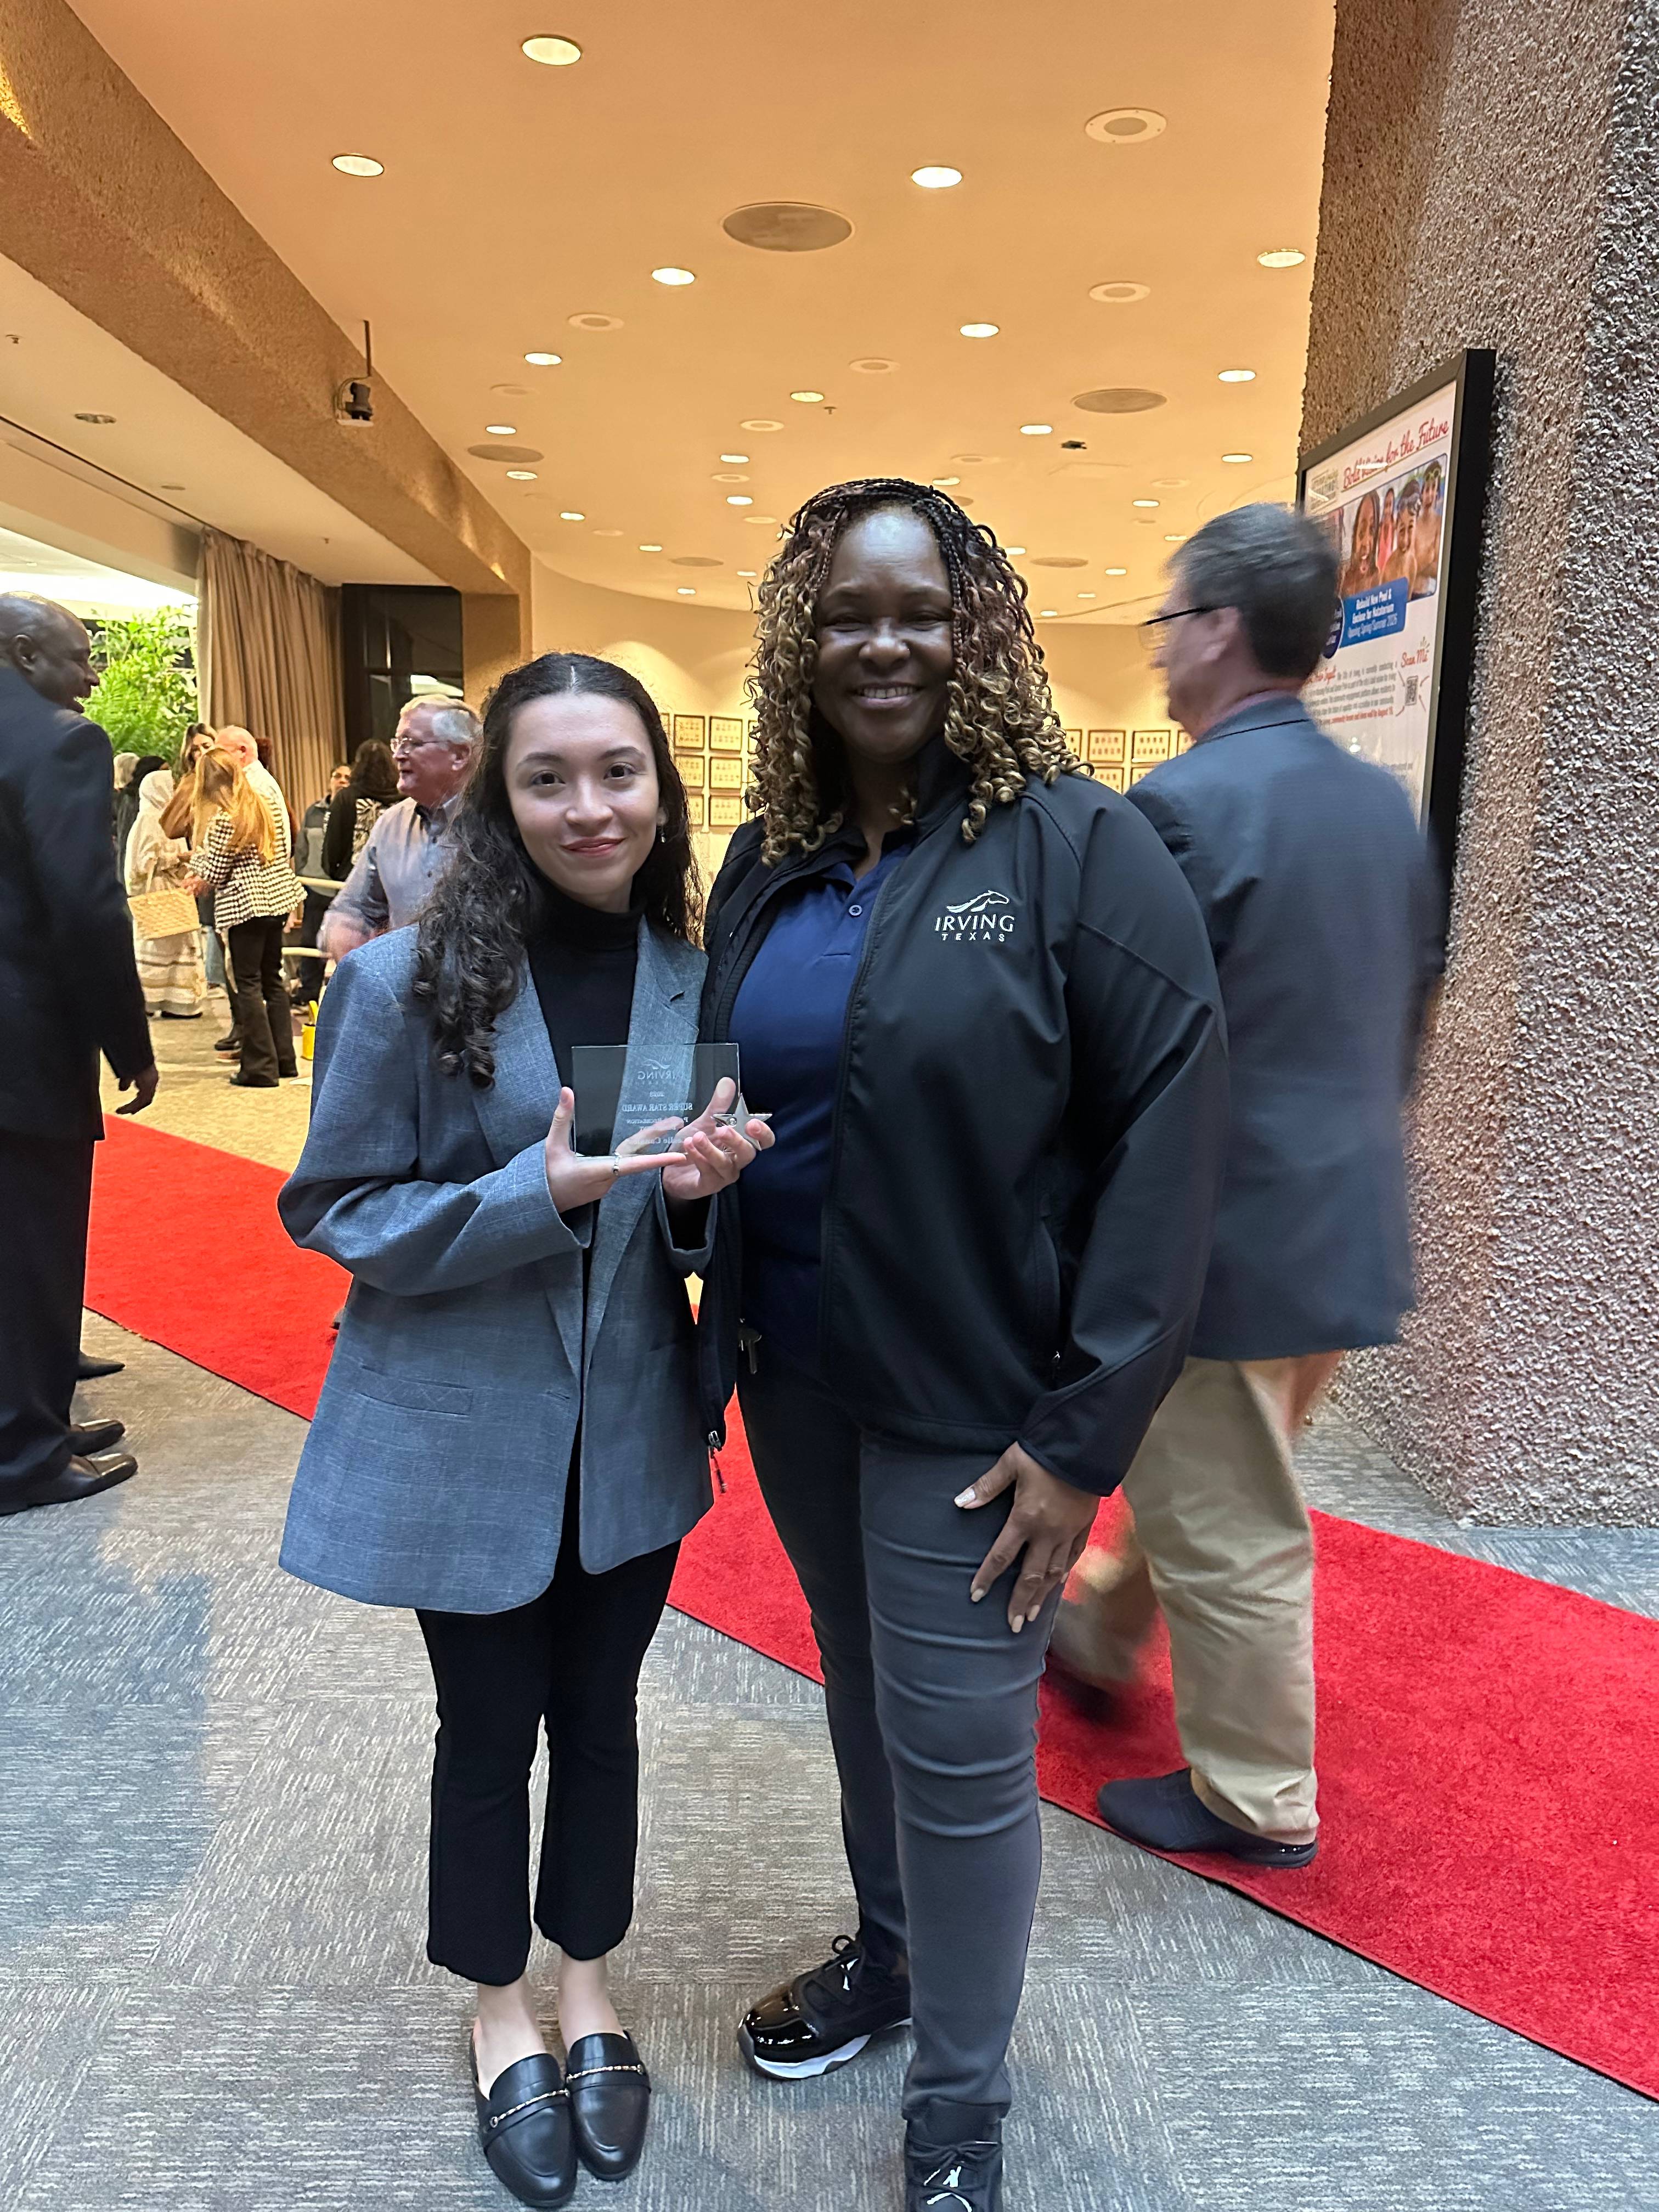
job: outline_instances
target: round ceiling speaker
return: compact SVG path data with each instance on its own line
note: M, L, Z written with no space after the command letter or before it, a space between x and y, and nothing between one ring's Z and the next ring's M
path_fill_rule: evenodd
M746 418L740 422L740 428L753 433L767 433L781 431L784 426L781 420L771 418Z
M1084 556L1031 556L1032 565L1055 569L1074 569L1085 568L1089 564Z
M896 362L890 358L877 356L865 356L852 361L848 366L855 372L866 374L879 374L890 373L897 368Z
M611 331L623 327L622 318L595 312L580 312L571 315L568 319L570 326L581 331L592 332Z
M1127 414L1151 410L1166 404L1166 395L1148 389L1137 387L1104 387L1074 395L1072 404L1082 411L1100 414Z
M1150 295L1151 286L1142 283L1126 281L1109 281L1098 283L1090 288L1088 297L1096 301L1106 304L1128 304L1143 300Z
M685 568L714 568L723 565L719 560L710 556L683 556L671 557L671 564Z
M1162 134L1167 126L1167 118L1157 110L1134 108L1120 108L1103 112L1091 118L1085 126L1086 135L1097 142L1112 146L1143 142Z
M723 220L722 229L738 243L762 251L786 253L813 252L838 246L852 234L853 226L848 219L830 209L809 204L780 202L751 204L735 210Z
M525 465L539 462L544 457L541 450L502 441L492 441L488 443L470 446L467 450L470 454L483 460L515 465Z

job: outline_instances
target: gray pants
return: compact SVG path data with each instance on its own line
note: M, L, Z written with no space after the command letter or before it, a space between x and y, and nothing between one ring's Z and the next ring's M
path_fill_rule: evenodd
M865 1942L875 1958L908 1951L915 2039L903 2108L936 2142L964 2140L1005 2112L1011 2100L1005 2058L1020 1996L1042 1862L1035 1762L1036 1696L1055 1601L1018 1638L1007 1625L1012 1570L975 1606L969 1601L970 1578L1006 1520L1011 1496L972 1512L954 1506L954 1495L994 1462L995 1452L930 1451L862 1431L819 1383L761 1346L761 1372L740 1376L739 1401L761 1489L808 1601L824 1672L828 1720L841 1783L843 1832Z

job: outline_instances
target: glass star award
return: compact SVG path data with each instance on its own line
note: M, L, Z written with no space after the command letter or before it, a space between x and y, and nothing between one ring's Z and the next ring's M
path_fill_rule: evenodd
M741 1097L738 1047L735 1044L686 1043L670 1047L579 1046L572 1048L569 1085L575 1097L573 1137L575 1150L582 1154L619 1158L672 1150L675 1133L705 1111L722 1080L732 1085L733 1105L717 1118L726 1126L749 1116Z

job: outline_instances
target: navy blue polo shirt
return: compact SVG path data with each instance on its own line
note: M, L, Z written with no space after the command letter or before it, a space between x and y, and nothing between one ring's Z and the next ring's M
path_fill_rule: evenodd
M743 1175L744 1320L797 1364L817 1372L822 1215L830 1174L834 1115L848 1001L876 897L915 846L913 829L890 834L875 868L855 881L850 855L787 894L752 961L734 1004L728 1034L738 1044L744 1097L755 1109L770 1111L776 1145L757 1157Z

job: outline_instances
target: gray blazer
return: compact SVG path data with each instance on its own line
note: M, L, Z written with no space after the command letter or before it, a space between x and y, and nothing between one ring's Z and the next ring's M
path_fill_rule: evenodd
M696 1415L693 1322L682 1278L705 1267L708 1253L673 1248L657 1176L624 1177L592 1211L580 1241L552 1206L542 1151L561 1081L527 965L496 1030L496 1081L485 1089L437 1068L428 1009L411 993L416 933L411 927L368 943L343 961L325 996L317 1036L313 1121L301 1162L278 1198L282 1218L297 1244L331 1255L354 1276L334 1354L292 1491L280 1562L295 1577L368 1602L481 1613L526 1604L549 1586L558 1555L568 1472L580 1418L580 1554L598 1573L682 1538L711 1502L708 1454ZM694 1040L704 956L641 923L629 1042L647 1050ZM585 1297L583 1240L592 1237Z
M1441 966L1441 909L1436 872L1406 795L1394 777L1333 744L1297 699L1283 696L1245 705L1128 792L1182 866L1204 913L1220 982L1228 1032L1231 1109L1226 1172L1192 1353L1216 1359L1256 1359L1391 1342L1413 1293L1401 1110L1412 1083L1425 1001Z

